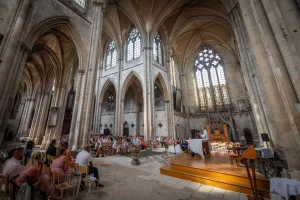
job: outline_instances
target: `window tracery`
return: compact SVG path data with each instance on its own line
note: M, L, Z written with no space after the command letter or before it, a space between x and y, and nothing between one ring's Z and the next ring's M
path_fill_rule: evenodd
M196 59L194 64L195 70L195 74L199 98L200 102L201 110L209 109L213 109L217 106L222 106L230 104L227 88L223 67L222 59L214 50L206 47L201 49L201 50Z
M157 32L153 40L153 59L158 62L158 63L163 64L162 48L162 45L160 36Z
M85 8L85 1L87 0L74 0L74 2L75 2L83 8Z
M115 43L113 40L109 45L107 49L106 56L106 64L105 69L109 69L116 66L117 62L117 52L116 48Z
M130 34L128 38L127 49L127 61L133 60L134 59L140 57L141 53L141 36L137 28L134 28L130 33Z

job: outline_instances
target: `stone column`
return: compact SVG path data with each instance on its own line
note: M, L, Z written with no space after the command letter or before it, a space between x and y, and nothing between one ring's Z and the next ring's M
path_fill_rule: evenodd
M5 111L3 116L0 128L0 142L1 142L3 137L4 137L5 132L9 118L11 110L13 107L13 103L17 93L18 87L19 89L19 84L23 71L27 58L28 54L30 51L30 49L24 44L22 44L20 50L21 55L20 56L17 60L16 66L17 64L18 66L14 71L15 79L13 79L14 82L10 85L6 86L10 92L8 101L4 102L4 103L0 109L2 109Z
M35 136L34 140L35 144L40 144L41 141L40 140L41 134L44 133L46 124L46 120L48 116L49 107L51 98L51 93L49 92L43 94L43 99L40 110L39 115L37 122L37 128L35 130Z
M22 98L20 105L19 105L17 113L15 122L14 127L14 135L16 135L18 131L18 129L20 125L22 117L22 115L24 111L25 105L25 101L26 103L25 99Z
M295 158L299 157L300 151L300 139L299 135L300 121L299 114L294 107L295 102L297 102L297 97L292 85L292 83L285 65L283 61L282 55L279 51L275 38L267 18L266 13L260 1L240 1L242 13L247 13L247 15L242 15L248 30L250 40L256 56L256 60L260 75L264 81L264 86L266 89L268 99L268 103L271 109L271 113L274 120L273 122L278 132L272 133L275 139L274 143L276 148L283 150L289 166L290 174L293 178L300 178L300 160Z
M30 102L29 99L25 99L24 108L21 118L21 121L18 129L17 132L15 139L19 140L20 136L21 138L23 127L24 127L25 119L25 118L29 105Z
M78 132L75 131L77 120L78 111L79 103L81 92L82 79L85 72L83 69L79 69L78 72L78 74L76 90L75 102L74 102L72 118L70 131L69 136L69 145L70 149L75 150L77 149L78 134L80 132L76 131ZM77 134L75 134L76 132Z
M167 104L167 105L169 108L167 115L169 123L168 126L168 135L170 138L174 138L175 136L175 132L174 115L174 111L173 94L173 90L171 82L170 65L170 61L169 58L166 62L166 65L168 77L168 83L167 83L169 88L168 91L168 95L170 100L169 101ZM170 55L167 56L170 57Z
M35 108L35 111L31 126L28 138L26 139L29 140L33 140L35 137L35 131L37 127L38 124L37 123L39 115L41 109L42 99L41 93L40 92L37 96L37 100Z
M116 101L115 112L115 132L116 136L120 136L122 135L121 132L122 132L121 130L123 123L123 121L121 120L123 116L121 116L123 112L122 113L120 106L121 108L121 103L122 93L123 85L121 85L122 77L122 72L124 61L124 60L121 56L118 60L119 67L118 69L118 73L117 88L115 88L116 92L116 98L115 96Z
M20 40L22 39L22 35L30 10L30 4L31 0L20 0L18 7L17 7L15 20L13 23L5 48L2 52L3 52L0 65L0 94L1 92L0 101L0 121L1 123L5 112L7 102L10 96L10 92L9 88L14 84L13 73L18 65L15 65L20 56L16 56L16 52L18 55L18 48L20 48Z
M271 141L271 146L273 142L271 132L277 132L277 131L273 124L273 120L270 113L270 109L267 103L266 90L262 87L263 83L260 76L258 76L257 66L255 62L255 57L252 51L253 51L250 42L242 17L239 6L238 5L233 8L229 14L234 31L237 45L240 63L237 63L241 68L243 75L245 84L247 88L252 109L254 117L257 127L259 136L262 133L267 133ZM260 144L263 145L263 143Z
M28 105L29 103L27 111L25 114L24 125L21 130L21 134L20 137L28 137L29 135L30 127L30 123L33 112L35 105L35 99L28 99Z
M282 14L280 10L276 1L261 0L262 5L271 28L277 45L278 50L282 56L283 61L286 67L294 89L297 95L298 101L300 100L300 66L299 68L300 59L299 52L297 52L294 42L299 44L299 36L296 40L292 40L291 35L288 30ZM296 24L293 24L293 27L296 27L300 25L299 20L299 14L297 19L294 18Z
M145 71L145 76L143 88L144 92L144 96L143 100L144 106L144 134L145 140L149 140L151 136L153 138L155 134L155 130L154 121L155 121L154 116L155 111L154 110L154 87L153 66L153 52L152 41L150 38L149 32L148 34L147 32L147 36L144 42L144 62L146 70Z
M107 2L104 0L93 0L93 20L92 29L91 36L92 34L90 48L89 54L90 52L88 63L88 68L89 70L87 75L88 75L87 83L88 87L85 88L87 89L86 102L85 119L83 133L83 140L81 146L84 147L87 143L88 145L89 135L89 130L91 119L92 108L94 96L95 83L95 79L97 64L98 50L100 46L100 42L102 31L103 22L103 18L104 4Z
M170 102L169 100L165 100L164 103L165 111L167 118L168 133L168 137L174 139L175 139L173 134L169 134L171 133L169 129L171 128L171 117L172 119L171 113Z
M185 74L180 74L181 81L181 85L183 90L183 94L184 98L183 97L184 102L186 115L185 122L186 131L189 135L190 137L191 135L189 119L190 115L189 109L189 106L188 101L189 103L189 98L187 92L188 91L186 78ZM182 104L183 106L183 103Z

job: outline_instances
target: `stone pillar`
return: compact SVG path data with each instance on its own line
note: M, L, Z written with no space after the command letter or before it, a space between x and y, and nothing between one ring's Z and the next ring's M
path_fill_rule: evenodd
M115 112L115 132L116 136L120 136L122 135L122 131L121 130L123 126L123 121L120 119L123 119L123 112L121 109L121 102L123 85L121 85L122 76L122 72L124 61L124 60L121 56L118 60L119 66L118 73L117 88L115 88L116 92L116 98L115 96L116 101Z
M21 121L15 138L17 140L19 140L22 134L22 131L25 123L26 115L27 112L29 107L29 103L30 103L29 99L25 99L24 108L23 113L22 111Z
M85 115L85 119L83 133L83 140L81 144L82 148L83 147L88 144L89 138L89 134L90 122L92 121L91 117L93 101L94 97L95 81L95 77L96 73L98 52L100 46L100 42L102 31L103 22L103 18L104 4L107 2L104 0L93 0L93 20L92 29L91 36L92 34L89 54L88 66L89 72L88 70L87 88L86 86L87 92L86 98L85 100L86 104Z
M28 138L26 139L29 140L33 140L35 137L35 131L37 127L38 124L37 123L41 107L42 101L42 97L40 92L37 96L37 99L35 109L34 115L30 129Z
M51 93L49 92L43 94L43 99L40 110L39 115L37 122L37 126L35 130L35 134L34 140L35 144L40 144L40 142L41 134L45 132L46 120L48 116L49 107L51 98Z
M77 120L78 111L79 103L81 92L82 79L85 72L83 69L79 69L78 72L78 74L76 90L75 102L74 102L72 118L70 131L69 136L69 145L70 149L75 150L77 149L78 134L80 132L76 131L78 132L75 131ZM80 123L79 121L78 123ZM75 134L76 132L77 134Z
M185 74L180 74L181 81L181 85L183 90L183 94L184 98L183 97L184 102L186 115L185 122L186 131L191 138L190 124L189 121L190 114L189 109L189 103L188 105L189 99L188 95L187 91L188 91L186 78Z
M171 82L170 65L170 59L166 60L167 75L168 79L167 83L169 88L168 91L168 95L170 100L169 101L167 104L168 108L169 107L167 115L169 124L168 125L168 136L171 138L175 138L175 134L174 113L174 109L173 94L173 90ZM168 59L170 56L171 55L168 55Z
M9 118L11 110L13 107L13 103L17 93L18 87L19 89L19 84L23 71L27 58L28 54L30 51L30 49L24 44L22 44L20 50L21 55L20 56L15 63L18 67L15 69L13 74L15 75L13 80L14 82L10 84L12 85L5 86L10 92L8 101L4 102L4 103L0 109L1 110L2 109L5 111L3 116L0 128L0 144L4 136L7 125Z
M14 83L14 77L15 75L14 70L20 65L15 65L20 57L18 49L19 49L21 44L20 42L22 38L22 33L24 33L24 30L31 6L30 5L31 0L20 0L18 7L17 7L15 20L13 23L5 48L2 52L3 52L0 65L0 94L1 92L0 101L0 120L1 124L5 112L7 103L10 96L11 90L9 90Z
M300 59L299 52L297 52L294 42L299 44L299 37L294 41L290 34L285 21L284 22L283 16L276 1L261 0L262 5L271 28L276 42L276 46L280 52L282 58L287 70L292 83L294 89L297 95L298 100L300 100L300 66L299 68ZM294 15L294 22L293 27L300 27L299 18L299 13L296 19ZM290 4L290 0L285 2ZM289 10L285 12L291 12ZM293 8L296 9L296 7Z
M22 98L20 105L19 105L17 113L15 122L14 127L14 135L16 135L18 131L18 129L20 125L22 117L22 115L24 111L25 105L25 101L26 103L25 99Z
M154 87L153 66L153 52L152 41L150 38L149 32L148 34L147 32L147 36L144 42L144 62L146 70L145 71L145 77L143 87L144 93L143 97L144 109L144 134L145 140L149 140L151 136L153 138L155 134L155 130L154 121L155 121L154 116L155 111L154 110Z
M263 83L260 76L258 76L257 66L255 62L255 57L252 51L253 51L250 42L242 17L239 6L235 6L237 7L232 8L231 12L229 13L232 25L234 30L239 57L240 62L238 64L241 68L243 75L245 84L248 92L251 105L254 117L257 127L259 136L262 133L267 133L271 141L271 146L273 146L273 141L272 137L271 132L275 133L277 130L273 124L273 120L272 115L270 111L269 105L267 103L267 98L265 89L262 85ZM262 141L260 145L263 145Z
M300 178L300 160L295 158L299 157L300 151L300 139L299 135L300 121L300 116L294 107L297 97L287 70L283 60L282 55L278 49L278 45L275 39L264 9L260 0L240 1L242 13L247 13L247 15L242 15L244 19L249 36L256 58L259 74L264 81L264 85L274 121L277 132L271 133L273 138L271 139L275 139L274 143L276 148L283 150L289 166L290 174L293 178Z
M30 123L33 112L35 105L35 99L28 99L28 108L25 114L24 125L20 131L21 131L20 137L28 137L29 135L30 127Z

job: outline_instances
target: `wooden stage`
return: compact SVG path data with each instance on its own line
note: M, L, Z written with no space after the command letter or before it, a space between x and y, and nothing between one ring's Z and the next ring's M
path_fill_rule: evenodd
M228 190L249 194L253 194L251 188L247 175L246 169L243 167L231 166L227 153L217 152L211 152L211 154L202 159L198 154L193 157L186 153L181 154L174 157L170 159L169 164L161 168L160 169L160 173L166 175L196 182L203 184L221 188ZM269 191L270 185L269 180L262 175L256 172L258 190L265 198L270 198Z

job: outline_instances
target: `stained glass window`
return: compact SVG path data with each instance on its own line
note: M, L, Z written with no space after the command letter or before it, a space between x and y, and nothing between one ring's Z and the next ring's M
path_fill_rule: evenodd
M113 40L109 45L107 49L106 56L106 67L104 68L109 69L116 66L117 62L117 52L116 48L115 43Z
M133 28L128 38L127 49L127 61L133 60L134 59L140 57L141 53L141 36L137 28Z
M170 67L170 71L171 83L176 89L177 84L176 83L176 71L174 58L172 54L171 53Z
M85 8L85 1L87 0L74 0L75 2L83 8Z
M158 63L163 64L162 48L162 46L160 36L157 32L156 34L153 41L153 59L158 62Z
M209 109L213 109L217 106L222 106L230 104L226 83L221 57L212 49L205 47L203 47L197 57L194 64L195 70L195 74L200 104L202 110Z

